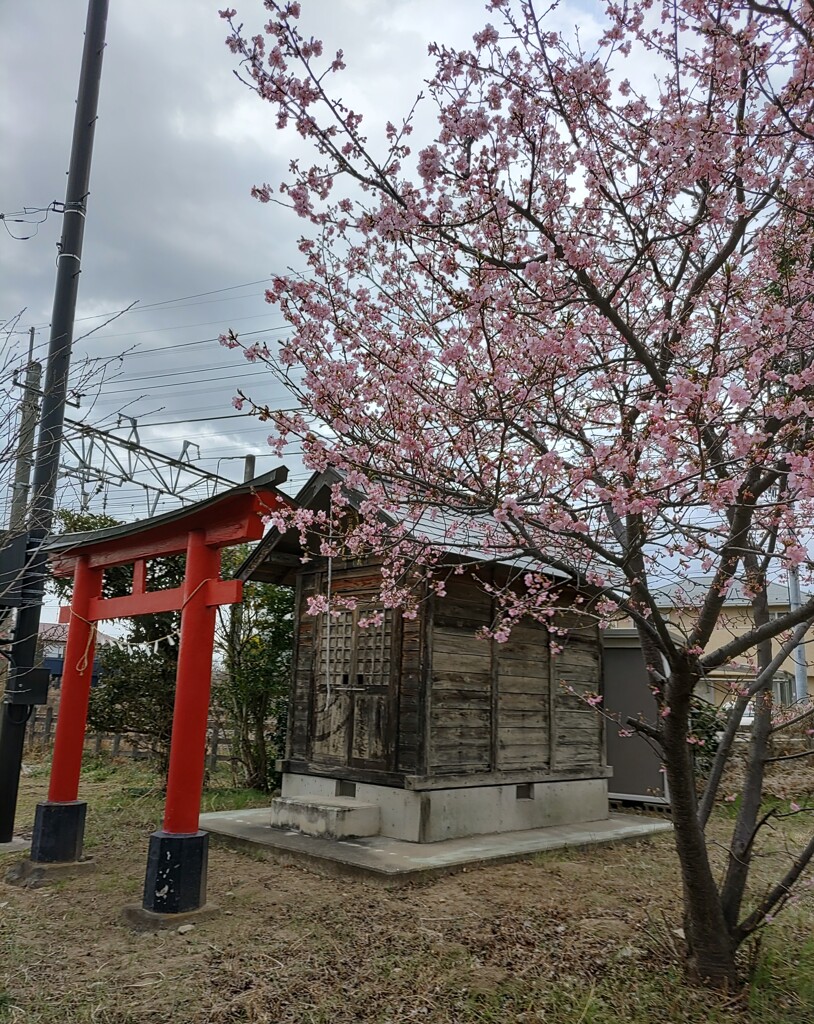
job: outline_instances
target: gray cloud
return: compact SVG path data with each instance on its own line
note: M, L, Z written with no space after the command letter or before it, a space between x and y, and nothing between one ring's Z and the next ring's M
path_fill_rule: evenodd
M300 139L275 131L273 112L233 78L234 59L225 46L226 27L211 0L112 0L92 174L78 318L115 311L139 298L144 306L254 281L298 262L296 240L304 225L285 210L250 199L249 190L257 182L280 183L292 156L308 153ZM264 303L260 285L132 312L77 345L77 354L109 356L135 345L115 381L104 389L87 421L108 423L121 405L144 416L143 436L153 446L174 454L184 436L199 441L207 467L246 450L263 451L266 430L254 421L200 421L230 414L235 384L250 384L259 398L280 397L280 389L260 376L242 379L250 367L214 342L192 345L233 325L246 331L280 327L280 315ZM0 111L0 211L10 211L63 199L86 11L86 0L41 0L3 8L4 61L2 91L10 100ZM305 29L324 38L328 52L343 47L350 69L340 78L342 95L365 115L373 136L385 120L403 115L433 67L425 52L430 39L465 45L488 18L476 0L303 0ZM38 342L46 343L60 218L52 213L34 238L22 243L0 232L0 318L27 307L22 325L39 324ZM235 1L248 27L256 31L268 17L258 0ZM121 514L139 513L139 501L131 493L110 491L108 508ZM103 321L81 320L77 335ZM570 18L581 17L579 5L568 4ZM149 422L195 420L151 428ZM429 113L422 118L422 131L431 130ZM264 458L258 468L270 468L275 460Z

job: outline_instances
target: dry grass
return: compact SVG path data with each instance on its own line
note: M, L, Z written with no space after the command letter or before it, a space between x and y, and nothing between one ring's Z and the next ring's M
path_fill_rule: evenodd
M173 1021L177 1024L334 1024L538 1022L549 1024L609 1024L613 1022L803 1024L814 1019L814 949L811 904L803 900L767 931L752 985L736 998L726 999L687 987L683 980L678 941L673 932L679 918L676 875L669 837L589 851L548 854L530 862L480 869L405 890L385 892L356 881L334 881L215 847L211 852L209 894L225 913L185 934L134 935L119 923L120 907L140 899L148 835L160 818L161 799L144 767L90 765L82 789L90 804L87 847L100 863L98 873L44 889L0 888L0 1021L39 1024L148 1024ZM785 858L786 835L775 833L758 867L767 880ZM45 788L44 772L24 779L21 815L27 821ZM209 806L252 800L251 794L209 793Z

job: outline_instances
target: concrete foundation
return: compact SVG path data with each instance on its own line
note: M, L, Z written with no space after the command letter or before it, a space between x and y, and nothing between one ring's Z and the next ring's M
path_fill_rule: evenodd
M31 888L40 888L57 881L97 871L97 865L93 859L89 858L78 861L72 861L60 863L37 863L28 859L20 861L9 868L5 876L5 880L8 884Z
M568 781L547 781L543 779L518 785L464 786L455 788L418 791L364 783L355 784L355 795L345 801L357 805L373 805L379 812L379 834L385 837L418 843L429 843L491 833L511 832L603 820L608 818L607 780L602 777ZM303 805L341 799L336 796L339 789L346 790L348 784L334 778L288 773L283 776L282 797ZM302 830L311 835L330 833ZM300 828L289 821L284 827ZM374 835L357 831L357 835Z
M218 907L213 904L207 904L194 910L180 913L159 913L148 910L137 904L125 906L122 910L122 919L124 923L135 931L144 932L155 932L165 930L175 930L188 924L195 925L218 915L220 911Z
M30 840L25 839L18 837L14 837L8 842L0 843L0 855L27 852L30 850L31 844Z
M363 802L350 797L321 797L317 799L311 796L283 796L272 801L271 814L271 826L280 828L297 830L307 835L338 839L378 835L380 831L380 808L376 804Z

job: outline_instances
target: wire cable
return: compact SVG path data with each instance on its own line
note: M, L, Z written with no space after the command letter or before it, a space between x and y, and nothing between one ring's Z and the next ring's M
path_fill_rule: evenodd
M172 308L172 304L195 298L200 298L261 284L268 283L272 277L267 277L258 280L235 285L177 297L136 306L130 311L137 311L155 309L166 305ZM76 319L74 322L83 322L89 320L102 318L106 316L115 315L112 313L102 313ZM15 333L27 333L32 325L37 329L50 326L50 322L44 322L36 324L29 325L24 329L17 329ZM238 296L242 298L247 296ZM113 312L121 312L118 310Z
M179 343L167 346L160 346L149 349L135 349L130 353L126 353L127 357L136 357L157 352L166 352L212 342L219 342L219 337L215 336L210 338L200 339L195 341ZM289 325L282 325L277 327L265 328L254 331L246 332L240 332L240 337L253 337L260 334L266 334L281 331L290 330Z

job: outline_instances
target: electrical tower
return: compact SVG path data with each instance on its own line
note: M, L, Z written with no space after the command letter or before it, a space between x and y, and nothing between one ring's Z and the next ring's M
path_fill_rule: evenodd
M171 457L143 445L140 441L137 418L120 416L118 429L125 428L124 436L89 426L82 422L66 419L61 476L79 480L81 491L80 505L85 511L94 495L110 487L133 485L145 492L147 517L155 514L158 502L164 496L174 497L182 502L199 497L191 493L205 482L212 496L219 488L235 486L239 481L231 480L198 466L192 460L192 450L196 449L200 458L200 445L184 439L179 455Z

